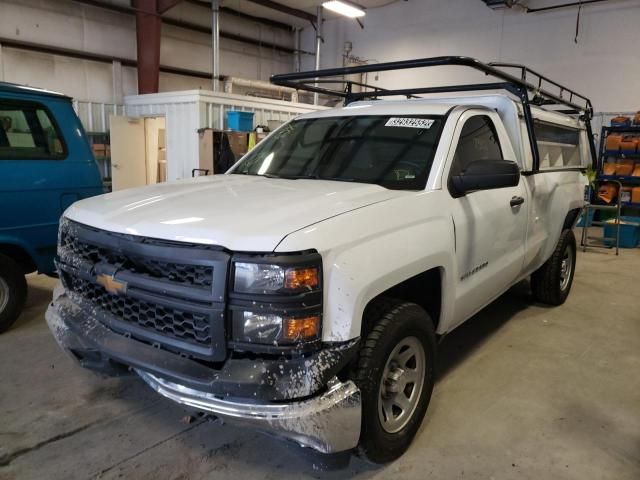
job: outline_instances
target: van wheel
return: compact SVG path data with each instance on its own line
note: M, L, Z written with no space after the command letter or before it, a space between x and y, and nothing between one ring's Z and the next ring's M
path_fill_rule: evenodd
M414 303L384 299L375 301L365 310L365 322L372 327L361 345L354 381L360 387L362 398L362 423L358 451L359 456L373 463L385 463L395 460L407 450L420 426L429 403L434 383L435 351L435 337L433 323L426 311Z
M22 311L27 295L27 284L21 266L10 258L4 255L0 254L0 333L6 331L16 320Z
M531 283L533 294L536 300L547 304L556 306L564 303L570 291L572 284L575 271L576 259L576 242L574 234L572 230L568 229L563 231L556 247L552 255L542 267L532 274Z

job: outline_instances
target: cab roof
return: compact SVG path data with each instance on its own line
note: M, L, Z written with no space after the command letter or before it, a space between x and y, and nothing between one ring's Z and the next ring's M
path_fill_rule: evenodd
M69 99L71 98L59 92L55 92L35 87L5 82L0 82L0 93L19 94L24 94L41 96L45 96L63 99Z

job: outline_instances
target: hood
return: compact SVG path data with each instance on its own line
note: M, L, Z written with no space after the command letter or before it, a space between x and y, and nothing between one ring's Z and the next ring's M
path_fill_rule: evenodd
M64 213L67 218L99 229L160 239L222 246L231 250L264 252L273 251L285 236L299 229L358 208L390 199L403 192L388 190L377 185L319 180L291 180L242 175L216 175L120 191L76 202Z

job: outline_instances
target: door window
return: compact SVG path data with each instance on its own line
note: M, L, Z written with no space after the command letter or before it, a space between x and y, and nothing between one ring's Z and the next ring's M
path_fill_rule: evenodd
M58 129L48 111L43 107L34 103L28 103L0 102L0 160L47 159L61 159L65 157L65 147Z
M478 115L468 119L462 129L458 142L452 163L450 175L457 175L463 172L471 162L481 160L499 160L503 159L502 151L499 143L498 136L493 123L489 117L485 115Z

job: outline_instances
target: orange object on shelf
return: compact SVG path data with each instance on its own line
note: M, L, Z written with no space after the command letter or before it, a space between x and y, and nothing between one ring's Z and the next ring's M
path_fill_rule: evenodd
M616 173L616 168L617 164L613 162L608 162L603 164L603 174L606 175L615 175Z
M623 159L625 160L620 160L616 163L615 172L616 175L627 176L631 175L634 169L634 160L628 159Z
M618 188L616 184L612 183L604 183L599 187L598 192L598 198L599 198L606 203L611 203L617 196L618 192Z
M611 133L606 138L606 150L611 151L619 151L620 149L620 145L623 139L623 135L619 134Z
M640 163L637 163L632 173L632 176L635 176L640 177Z
M629 125L631 122L631 118L626 116L620 115L622 116L617 116L612 118L611 121L611 125L615 126L618 125Z
M638 137L632 136L624 136L621 142L620 143L620 149L623 151L629 151L636 152L638 147L638 143L639 143Z
M632 195L631 200L633 203L640 203L640 187L633 187L632 191Z

